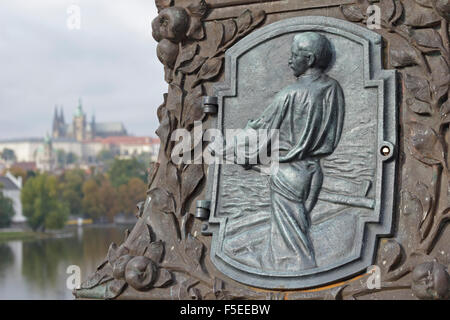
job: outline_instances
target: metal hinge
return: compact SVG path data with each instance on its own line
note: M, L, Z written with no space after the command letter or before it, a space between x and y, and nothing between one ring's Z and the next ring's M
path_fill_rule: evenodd
M202 99L202 107L205 114L217 114L218 110L218 98L214 96L203 96Z

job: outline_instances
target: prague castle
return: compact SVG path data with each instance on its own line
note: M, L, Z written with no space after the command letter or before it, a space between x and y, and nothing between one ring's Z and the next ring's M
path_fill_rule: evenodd
M58 107L55 107L52 130L52 139L69 138L74 139L81 142L81 141L92 140L96 138L103 138L113 136L127 136L127 132L123 124L120 122L96 123L94 114L88 123L86 115L83 111L82 107L81 98L73 118L72 123L68 124L65 123L62 106L58 112Z
M0 153L7 149L14 151L15 159L14 163L0 163L0 167L24 164L44 171L64 170L67 166L61 159L62 155L68 156L72 159L76 159L76 163L71 163L71 165L87 168L99 164L98 155L103 151L107 151L116 156L123 158L133 157L143 154L149 155L151 160L155 160L159 149L159 139L150 137L138 137L129 135L122 122L96 122L94 115L89 122L83 110L80 98L71 122L66 124L62 108L55 107L51 130L51 134L41 138L21 138L0 140Z

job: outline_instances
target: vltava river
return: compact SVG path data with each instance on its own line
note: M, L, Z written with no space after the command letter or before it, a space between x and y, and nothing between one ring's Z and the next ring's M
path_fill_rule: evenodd
M106 256L108 248L111 242L119 244L123 241L125 229L131 230L133 226L86 226L81 228L76 227L68 230L69 234L64 237L36 240L0 242L0 299L73 299L72 293L66 286L66 282L69 275L66 271L69 265L76 265L80 267L83 280L94 271Z

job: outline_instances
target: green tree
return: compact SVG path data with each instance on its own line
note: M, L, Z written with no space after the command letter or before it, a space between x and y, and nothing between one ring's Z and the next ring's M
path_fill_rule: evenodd
M108 171L108 175L113 186L117 188L122 185L127 184L133 178L138 178L145 182L147 174L146 172L147 164L140 162L135 158L129 159L119 159L115 158L111 166Z
M115 157L115 155L113 151L107 149L103 149L105 150L102 150L98 153L97 158L100 161L105 162L113 160Z
M7 227L10 225L12 218L13 217L15 213L13 205L13 201L9 198L5 197L2 191L3 185L0 184L0 227Z
M7 148L5 148L1 153L1 158L6 161L14 161L16 160L16 156L14 150Z
M59 183L61 195L63 201L67 202L70 208L70 213L74 215L78 215L82 213L82 203L83 195L82 186L86 179L86 175L84 171L79 169L65 171L60 177L60 183Z
M60 198L57 178L44 173L28 179L22 190L21 198L23 209L23 213L32 229L37 230L38 228L47 229L58 229L63 227L69 215L70 209L69 205Z

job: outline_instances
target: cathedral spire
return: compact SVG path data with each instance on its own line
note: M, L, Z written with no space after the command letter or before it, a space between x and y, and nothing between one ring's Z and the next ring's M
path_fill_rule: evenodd
M58 110L58 106L56 105L55 104L54 115L52 126L52 136L56 138L59 134L59 121Z
M65 124L65 122L63 110L63 105L60 105L60 120L61 124Z
M83 115L82 102L81 98L79 98L79 103L76 111L75 116L80 117L84 116Z

